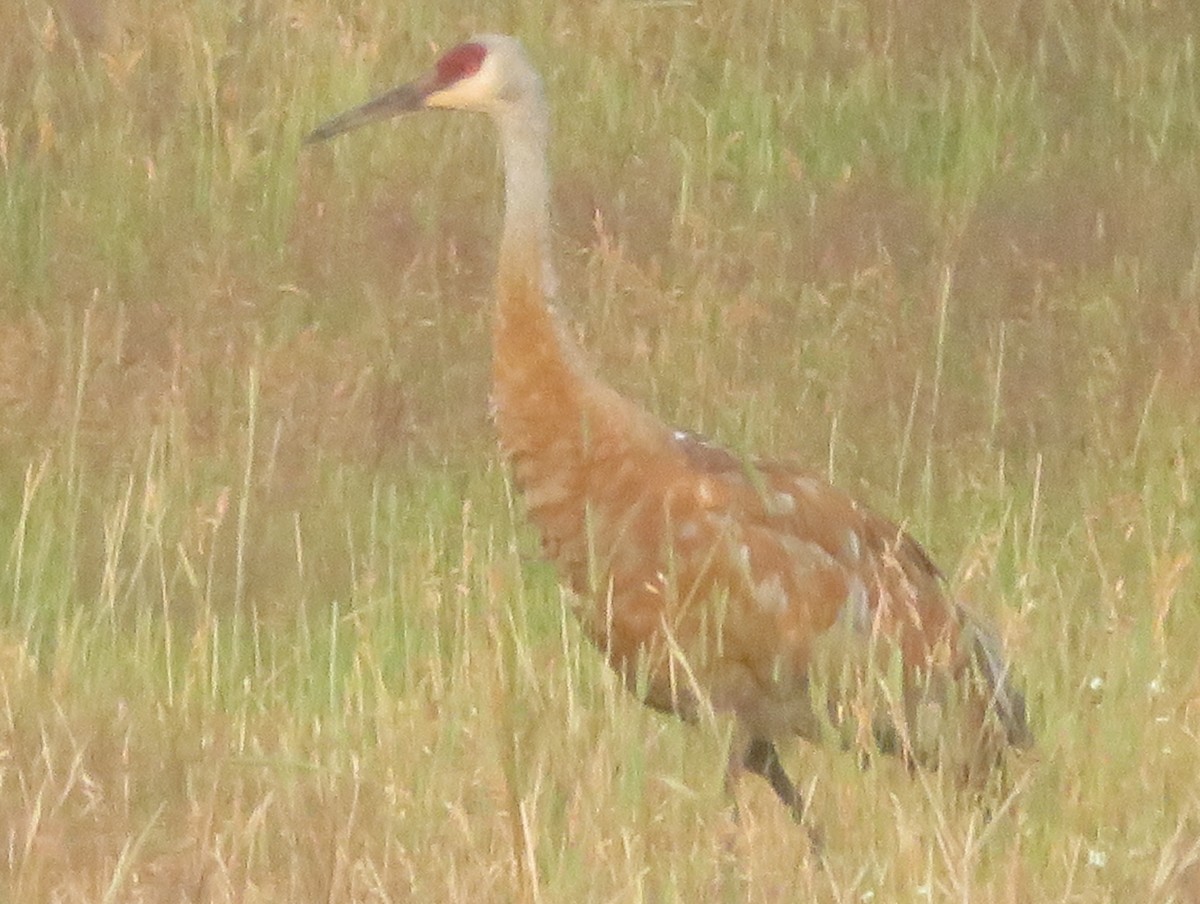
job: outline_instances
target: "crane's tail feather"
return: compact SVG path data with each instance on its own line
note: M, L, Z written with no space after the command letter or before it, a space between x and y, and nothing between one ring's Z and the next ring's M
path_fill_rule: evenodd
M959 606L964 638L968 645L974 672L983 681L988 697L989 706L1001 723L1008 743L1014 747L1027 748L1033 744L1033 736L1028 723L1025 698L1013 680L1010 664L1004 655L1001 643L995 633L964 608Z

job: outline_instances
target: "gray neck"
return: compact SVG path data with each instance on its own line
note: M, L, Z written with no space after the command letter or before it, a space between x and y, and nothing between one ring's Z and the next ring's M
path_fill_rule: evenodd
M507 104L495 113L503 153L505 177L505 213L500 255L504 261L520 260L527 265L540 267L539 280L543 295L553 299L558 288L549 252L549 178L547 170L546 151L549 135L549 116L545 102L539 90L517 103Z

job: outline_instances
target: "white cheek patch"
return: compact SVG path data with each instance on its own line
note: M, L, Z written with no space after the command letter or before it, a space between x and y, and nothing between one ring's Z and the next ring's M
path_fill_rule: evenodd
M477 105L481 92L473 88L473 79L453 84L446 88L431 93L426 97L425 105L430 108L463 109L469 109Z
M431 93L426 97L425 106L431 108L479 110L489 109L495 98L495 89L496 75L494 67L487 60L477 73Z

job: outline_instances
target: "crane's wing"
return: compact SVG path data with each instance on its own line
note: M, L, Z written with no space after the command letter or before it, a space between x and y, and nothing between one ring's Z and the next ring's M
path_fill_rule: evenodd
M758 540L760 544L777 543L796 554L802 547L809 552L796 557L802 562L814 558L827 560L830 567L842 570L847 585L861 584L867 595L853 602L874 614L881 602L910 610L909 619L923 621L926 633L943 619L947 603L942 584L942 575L922 545L900 526L864 506L811 471L778 461L744 460L697 435L677 430L672 437L688 468L676 507L710 522L716 521L727 530L750 529L743 542ZM814 600L811 595L804 599L816 624L830 624L847 599ZM692 507L685 501L689 495L696 501Z
M722 633L723 659L739 658L761 687L780 684L781 669L806 678L823 648L835 657L850 657L845 642L849 637L866 656L898 654L913 683L960 676L967 668L980 679L978 695L998 715L1010 743L1025 744L1028 738L1023 697L1012 685L998 639L980 619L969 613L946 594L941 573L922 545L898 524L870 510L808 470L774 461L746 461L694 434L676 430L671 439L682 465L663 499L672 554L676 625L688 625L690 609L723 594L732 617L725 619Z

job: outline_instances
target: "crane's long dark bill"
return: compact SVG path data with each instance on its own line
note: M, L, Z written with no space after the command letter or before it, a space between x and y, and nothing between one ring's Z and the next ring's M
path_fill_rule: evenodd
M359 106L333 117L317 127L304 140L305 144L320 142L363 125L404 113L422 109L428 93L426 80L420 80L393 89Z

